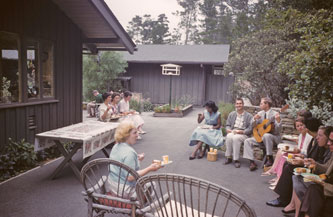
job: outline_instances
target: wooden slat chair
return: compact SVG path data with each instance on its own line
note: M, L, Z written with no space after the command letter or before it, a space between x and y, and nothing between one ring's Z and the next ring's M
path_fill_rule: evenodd
M84 165L81 171L81 181L84 187L85 191L81 192L84 196L88 203L88 216L91 217L96 213L95 217L96 216L104 216L105 213L113 213L124 214L129 215L135 217L137 208L139 205L139 203L135 196L130 198L129 199L125 191L125 187L129 187L131 189L135 192L135 186L128 185L127 178L133 176L135 180L138 180L139 176L137 172L129 167L117 161L112 160L107 158L100 158L91 161ZM107 181L110 170L111 165L115 168L116 166L119 170L118 177L118 182L116 183L114 182L116 186L116 190L112 192L106 192L105 185ZM125 174L126 180L124 184L120 184L120 175L121 173Z
M203 180L188 176L173 174L157 174L142 177L137 181L136 190L138 192L142 192L138 198L141 204L141 207L149 207L149 211L143 212L144 216L153 217L166 217L170 216L175 217L182 217L186 216L197 217L202 216L206 217L211 216L223 216L242 217L240 216L252 217L256 217L254 210L249 207L246 202L237 195L229 190L222 187L216 184ZM144 187L149 183L155 186L153 190L154 197L150 197L151 193Z

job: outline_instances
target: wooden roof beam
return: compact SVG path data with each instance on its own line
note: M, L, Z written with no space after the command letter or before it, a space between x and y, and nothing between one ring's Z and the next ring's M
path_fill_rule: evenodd
M84 47L86 47L91 53L92 54L97 54L98 52L98 50L96 46L97 45L91 44L84 43L84 45L83 43Z
M84 40L83 38L83 43L93 44L94 43L105 43L110 44L108 43L115 44L122 44L122 41L118 38L85 38Z

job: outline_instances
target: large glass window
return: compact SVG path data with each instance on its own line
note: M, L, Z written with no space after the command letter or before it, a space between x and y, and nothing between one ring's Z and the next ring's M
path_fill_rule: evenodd
M28 98L39 98L40 96L39 72L38 49L38 43L33 41L28 41L27 44L27 88Z
M20 93L19 89L20 87L19 56L19 40L18 35L5 32L0 32L0 91L0 104L6 103L17 102L20 100Z
M53 70L54 69L53 64L53 43L43 41L41 48L41 56L42 74L42 78L43 84L42 82L43 90L43 97L53 97L54 95Z
M20 44L19 35L0 31L0 105L3 104L15 102L24 102L54 98L54 46L52 42L44 40L30 39L22 41L23 49L20 48ZM20 55L20 50L23 50L25 55ZM24 70L21 70L22 66Z

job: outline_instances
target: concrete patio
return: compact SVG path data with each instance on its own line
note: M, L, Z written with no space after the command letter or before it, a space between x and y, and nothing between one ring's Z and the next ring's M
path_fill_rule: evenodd
M157 172L164 173L175 173L188 175L198 177L216 183L229 189L244 198L248 203L256 211L257 215L262 217L271 216L277 217L282 215L281 208L274 208L264 205L267 200L274 199L277 195L272 191L268 187L267 181L272 177L260 177L261 169L251 173L248 168L248 162L243 159L241 161L241 168L237 169L232 165L223 165L224 160L223 153L219 152L217 162L210 162L205 159L196 159L190 162L188 158L193 148L188 146L189 139L193 130L197 125L196 120L197 114L203 108L196 108L184 118L154 118L151 113L144 113L143 116L146 123L143 129L148 132L134 147L138 153L145 152L145 159L140 167L144 167L151 163L153 159L161 159L163 155L168 154L173 163ZM52 180L48 177L61 161L61 158L48 164L38 168L6 182L0 184L0 210L1 216L24 217L79 217L87 215L87 206L81 195L82 186L69 167L65 168L57 179ZM74 158L78 164L82 159L82 152L79 152ZM104 156L101 152L93 156L95 158Z

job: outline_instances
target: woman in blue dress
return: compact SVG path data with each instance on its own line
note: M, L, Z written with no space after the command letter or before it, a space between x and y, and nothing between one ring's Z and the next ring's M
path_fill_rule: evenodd
M189 158L191 160L195 159L197 154L198 150L200 150L198 157L199 159L204 157L206 150L208 150L210 146L216 146L216 147L224 145L224 140L223 135L221 129L221 116L219 111L218 113L218 108L214 101L208 101L205 105L205 110L202 114L198 114L198 118L197 120L199 124L205 119L205 125L197 127L192 134L190 141L190 146L196 146L193 152ZM207 144L202 150L203 143Z

